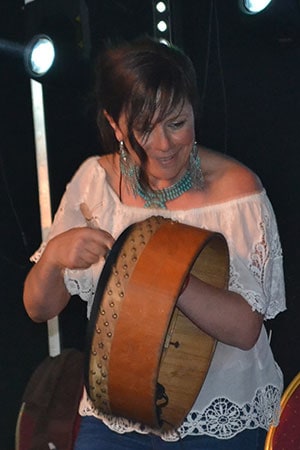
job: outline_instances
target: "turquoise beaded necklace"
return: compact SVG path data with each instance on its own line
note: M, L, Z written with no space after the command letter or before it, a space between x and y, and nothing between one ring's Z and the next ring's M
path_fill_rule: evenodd
M158 190L144 190L139 182L138 177L136 181L137 183L136 190L137 194L145 200L144 208L156 208L167 209L166 203L177 198L183 194L191 189L193 185L190 170L187 170L182 178L175 183L171 186Z
M132 162L130 156L126 150L123 141L120 141L120 172L125 178L128 188L131 189L134 195L138 195L145 201L144 208L156 208L167 209L166 203L179 197L184 193L193 188L198 189L203 189L204 184L204 180L201 168L201 164L196 142L195 142L190 155L189 167L181 179L171 186L161 189L156 190L146 189L142 186L139 180L140 168Z

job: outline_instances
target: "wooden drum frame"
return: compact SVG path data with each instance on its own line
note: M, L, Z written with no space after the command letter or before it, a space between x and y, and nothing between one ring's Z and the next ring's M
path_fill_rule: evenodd
M226 241L222 234L183 224L158 216L151 217L128 227L116 241L106 261L98 283L87 334L87 355L85 367L85 382L88 395L97 410L105 414L122 417L164 431L179 427L192 407L205 379L215 348L216 340L202 331L176 307L176 302L189 273L209 284L226 290L228 281L229 255Z

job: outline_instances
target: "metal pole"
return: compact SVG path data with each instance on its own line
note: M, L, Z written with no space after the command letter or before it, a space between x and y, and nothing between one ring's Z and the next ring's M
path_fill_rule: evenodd
M30 81L31 87L31 91L35 140L36 158L38 182L40 212L41 232L43 241L46 239L52 222L51 201L48 166L47 149L44 111L43 92L42 84L32 79ZM47 321L48 333L48 338L49 356L57 356L61 351L59 329L59 321L57 317Z

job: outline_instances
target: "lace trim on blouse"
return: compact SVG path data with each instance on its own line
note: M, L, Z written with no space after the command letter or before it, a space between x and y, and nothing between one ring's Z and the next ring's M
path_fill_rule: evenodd
M280 260L279 268L281 268L282 254L282 250L279 236L276 229L272 228L272 222L269 215L265 214L262 221L259 223L260 235L260 240L254 244L253 249L249 256L248 268L253 277L262 288L262 292L266 298L271 295L272 300L267 311L263 307L261 301L261 295L253 291L245 289L239 278L239 272L235 270L234 266L230 264L229 288L234 291L241 294L252 307L252 309L257 311L265 316L265 319L272 319L279 311L283 310L282 305L282 298L272 294L273 290L271 285L278 285L282 283L281 276L281 272L273 269L271 275L267 276L266 269L269 261Z
M276 426L279 420L281 392L273 386L269 385L264 388L258 389L252 402L240 405L225 398L218 398L213 400L206 409L201 412L195 411L190 412L182 425L178 430L164 434L160 437L166 441L175 441L188 435L206 435L220 439L230 439L242 431L248 429L255 429L259 427L268 430L271 425ZM111 430L121 434L134 431L144 434L149 433L159 434L158 430L154 430L140 424L134 423L127 419L113 416L105 415L96 411L91 402L88 402L80 412L81 415L90 415L100 418ZM269 411L267 416L265 411Z

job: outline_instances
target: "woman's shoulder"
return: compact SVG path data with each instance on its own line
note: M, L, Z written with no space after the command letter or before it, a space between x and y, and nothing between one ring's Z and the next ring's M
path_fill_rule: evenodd
M207 190L209 191L210 195L214 197L214 201L218 200L223 201L259 192L263 189L262 184L258 176L249 168L235 159L227 155L205 148L201 148L200 151L204 176L206 181Z
M81 175L86 173L90 173L92 171L96 171L98 170L100 166L99 165L100 156L98 155L92 155L94 156L89 156L89 157L82 161L75 173L74 175L76 176Z
M112 165L109 162L110 158L106 158L112 155L107 155L103 156L99 155L93 155L84 160L80 165L74 175L73 178L77 180L80 180L86 177L88 177L90 181L95 175L96 178L101 177L106 177L106 172L110 172L107 168Z

